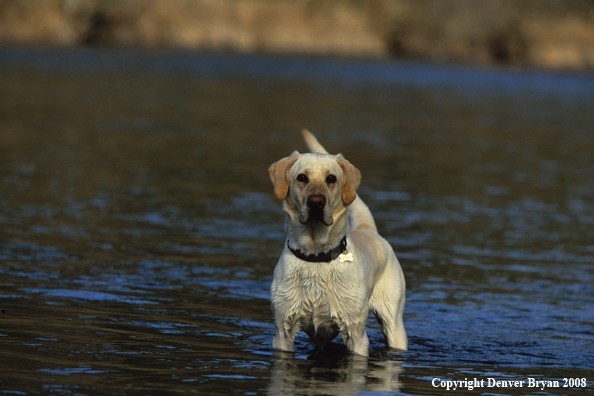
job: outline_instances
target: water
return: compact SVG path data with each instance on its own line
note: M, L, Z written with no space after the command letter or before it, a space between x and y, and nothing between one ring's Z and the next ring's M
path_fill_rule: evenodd
M594 77L488 70L387 61L377 62L221 54L74 49L1 49L0 64L0 394L129 395L160 394L382 395L395 394L583 394L594 389L594 114ZM370 359L349 356L339 340L323 352L301 335L294 355L274 352L269 347L274 332L269 301L269 284L284 241L284 216L268 179L267 166L296 149L305 151L298 130L307 126L331 152L341 152L363 172L360 193L374 214L381 233L392 243L407 278L407 303L404 317L411 350L401 354L385 349L378 325L369 320ZM446 391L444 380L484 380L484 386ZM529 388L529 379L559 381L560 388ZM487 386L503 380L522 381L523 387ZM563 378L579 378L572 388L563 388Z

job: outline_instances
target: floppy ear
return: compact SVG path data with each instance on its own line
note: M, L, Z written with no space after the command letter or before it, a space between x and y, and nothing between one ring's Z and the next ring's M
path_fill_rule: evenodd
M356 191L359 185L361 177L359 170L348 161L340 154L338 154L337 157L338 162L341 167L343 171L342 199L344 204L349 205L357 198Z
M289 171L300 155L296 150L291 155L280 160L270 166L269 171L270 178L274 186L274 193L277 199L282 200L287 196L289 188Z

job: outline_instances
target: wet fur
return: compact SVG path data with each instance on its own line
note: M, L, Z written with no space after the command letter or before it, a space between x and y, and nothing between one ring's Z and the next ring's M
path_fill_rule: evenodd
M369 343L365 328L370 310L377 317L388 346L407 350L407 339L402 319L405 297L405 281L401 268L391 247L378 233L371 213L356 193L360 180L360 172L341 155L330 155L311 133L304 129L303 136L311 153L301 154L296 151L270 166L269 170L276 198L283 200L289 244L307 254L324 253L337 246L345 235L347 236L347 252L353 255L352 262L336 259L331 262L313 263L301 260L291 253L286 244L275 270L271 290L271 296L276 332L272 348L293 352L296 333L303 330L322 348L340 333L349 351L367 357ZM326 201L321 219L310 216L307 200L310 195L323 195ZM309 181L305 183L296 180L299 174L306 174ZM328 174L336 176L336 183L327 183Z

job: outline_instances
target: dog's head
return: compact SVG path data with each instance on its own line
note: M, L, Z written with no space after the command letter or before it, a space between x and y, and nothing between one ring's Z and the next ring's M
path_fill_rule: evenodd
M360 172L340 154L334 155L314 153L302 154L295 151L288 157L282 159L271 165L269 169L270 177L274 186L274 194L280 200L285 200L285 207L290 215L296 215L297 220L303 224L320 222L327 226L333 225L334 219L334 213L351 204L355 199L360 180Z

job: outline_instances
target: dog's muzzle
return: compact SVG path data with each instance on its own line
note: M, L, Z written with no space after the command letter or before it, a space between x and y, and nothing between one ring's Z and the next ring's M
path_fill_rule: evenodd
M322 195L311 195L308 197L307 204L311 214L311 212L323 212L324 207L326 203L326 198Z
M328 217L326 205L327 203L326 199L324 195L316 194L308 196L307 200L308 214L307 221L319 221L323 222L326 226L330 226L332 224L332 220L331 216Z

